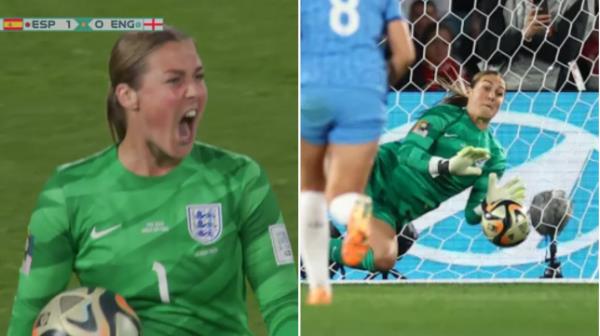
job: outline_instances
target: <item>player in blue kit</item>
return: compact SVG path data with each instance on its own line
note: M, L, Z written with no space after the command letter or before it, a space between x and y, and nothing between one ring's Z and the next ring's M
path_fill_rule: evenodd
M327 216L327 210L339 221L348 224L348 234L342 247L342 254L346 263L350 265L365 262L373 262L372 258L365 258L368 248L366 242L371 204L370 198L363 193L377 149L377 144L385 123L385 96L388 79L394 80L402 76L414 59L415 55L407 24L400 10L398 0L373 0L369 1L351 0L301 0L301 184L300 207L301 251L309 283L308 304L326 304L331 302L331 289L328 272L329 227ZM384 37L388 39L391 55L387 64L379 44ZM328 166L324 170L326 154Z

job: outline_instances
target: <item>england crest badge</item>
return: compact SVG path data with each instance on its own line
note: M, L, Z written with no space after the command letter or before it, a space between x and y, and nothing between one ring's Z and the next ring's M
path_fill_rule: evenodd
M187 208L187 216L188 230L191 237L204 245L212 244L220 238L223 231L221 203L212 204L188 205Z

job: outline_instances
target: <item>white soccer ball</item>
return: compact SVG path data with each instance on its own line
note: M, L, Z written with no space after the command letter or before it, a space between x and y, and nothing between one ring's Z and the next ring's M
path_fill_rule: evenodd
M484 235L494 244L501 247L507 247L516 246L526 239L530 231L530 226L529 219L525 211L521 205L515 202L509 200L506 200L487 205L483 212L482 220L481 224Z
M47 336L95 336L99 335L130 336L137 336L141 334L141 326L139 318L123 297L101 288L78 288L60 294L53 298L42 310L35 321L32 335Z

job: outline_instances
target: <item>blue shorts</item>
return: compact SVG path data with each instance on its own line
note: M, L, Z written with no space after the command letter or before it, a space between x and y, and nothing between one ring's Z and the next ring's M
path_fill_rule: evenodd
M317 145L332 143L339 144L360 144L379 140L384 128L386 120L386 108L384 95L371 90L312 87L301 87L301 139Z

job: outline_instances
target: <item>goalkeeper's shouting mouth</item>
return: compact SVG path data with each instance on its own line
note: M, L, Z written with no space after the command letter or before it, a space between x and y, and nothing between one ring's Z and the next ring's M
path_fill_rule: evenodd
M498 187L488 190L488 181L502 175L506 167L505 153L488 128L489 124L498 112L504 100L506 86L500 72L486 70L475 75L469 86L441 83L452 93L438 105L424 112L404 140L382 145L378 152L366 190L373 202L373 215L364 243L366 252L362 260L350 262L345 259L341 240L335 239L331 241L330 258L336 262L371 271L387 271L395 265L399 251L396 235L405 226L413 220L436 208L443 202L468 188L473 187L465 208L465 216L468 223L475 224L481 221L481 204L496 201L498 197L508 198L520 204L524 199L524 187L519 179L506 184L511 188ZM415 230L404 230L408 235L417 238Z

